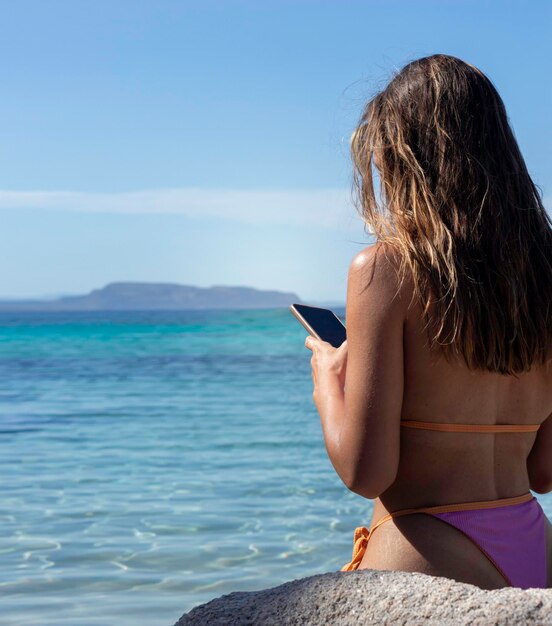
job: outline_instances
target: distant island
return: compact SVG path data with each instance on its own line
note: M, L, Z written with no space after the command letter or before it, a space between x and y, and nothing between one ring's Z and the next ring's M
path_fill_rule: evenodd
M296 293L268 290L261 290L249 287L237 286L213 286L208 288L168 283L117 282L92 291L87 295L61 297L53 300L0 300L0 311L119 311L142 310L187 310L210 309L246 309L288 307L292 303L303 302Z

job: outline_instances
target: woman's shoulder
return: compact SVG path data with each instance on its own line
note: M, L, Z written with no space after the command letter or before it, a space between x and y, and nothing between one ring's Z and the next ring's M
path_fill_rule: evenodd
M413 285L409 272L397 247L385 242L377 242L366 247L356 254L350 263L348 278L349 286L353 286L353 293L360 297L379 298L382 305L385 301L407 306L412 299L413 291Z
M399 275L401 264L401 257L397 248L385 242L377 242L364 248L355 255L350 263L349 272L360 274L375 281L393 281L397 279Z

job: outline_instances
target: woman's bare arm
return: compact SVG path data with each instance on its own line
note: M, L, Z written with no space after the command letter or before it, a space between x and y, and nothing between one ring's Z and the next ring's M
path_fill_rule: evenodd
M527 466L531 489L538 493L547 493L552 491L552 413L540 427L535 441L527 460Z
M346 315L348 350L345 386L345 418L341 426L339 440L340 457L348 459L351 478L347 487L366 498L376 498L394 482L398 468L400 444L400 421L403 398L403 328L406 314L407 304L400 292L396 266L383 244L376 244L360 252L351 262L348 278Z

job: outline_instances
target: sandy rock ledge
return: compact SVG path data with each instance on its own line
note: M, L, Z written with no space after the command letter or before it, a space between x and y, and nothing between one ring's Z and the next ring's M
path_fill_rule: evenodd
M460 625L552 625L552 590L533 589L525 590L509 588L493 591L484 591L475 586L457 583L445 578L436 578L421 574L362 570L358 571L329 573L295 580L273 588L251 592L236 592L225 595L197 607L181 617L175 626L351 626L371 624L415 625L419 624Z

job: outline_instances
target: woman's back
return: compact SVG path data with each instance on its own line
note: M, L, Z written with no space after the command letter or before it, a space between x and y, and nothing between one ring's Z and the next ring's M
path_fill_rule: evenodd
M426 422L481 424L542 424L552 413L552 360L546 365L536 364L531 371L514 376L469 369L460 359L451 363L438 353L430 351L419 304L414 304L408 311L404 328L404 381L402 419ZM383 498L389 509L472 500L489 500L514 496L528 491L527 458L536 438L537 433L452 433L402 428L399 469L396 481ZM403 288L410 288L407 281Z
M400 430L400 451L397 475L392 485L375 500L372 527L378 526L359 563L360 568L395 569L447 576L485 588L499 588L507 585L504 574L493 563L492 555L484 553L484 541L475 542L466 534L430 515L412 514L378 525L388 514L399 511L459 503L504 502L527 494L532 486L527 467L527 461L541 429L530 432L448 432L407 427L408 421L443 424L496 425L542 425L552 414L552 360L535 366L529 371L516 376L469 369L461 359L445 359L441 352L430 349L421 306L412 296L412 286L407 279L400 285L400 301L411 303L405 309L403 332L404 379L401 421L406 422ZM545 544L548 586L552 586L552 525L541 515L547 537ZM380 263L396 266L396 262L389 263L389 254L377 254ZM525 550L524 537L518 537L520 550ZM533 542L532 550L544 549Z

